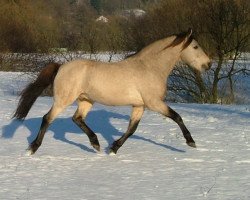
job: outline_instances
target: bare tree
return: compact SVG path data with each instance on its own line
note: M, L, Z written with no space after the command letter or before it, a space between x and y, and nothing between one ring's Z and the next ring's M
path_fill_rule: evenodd
M241 52L249 46L249 37L250 39L249 24L250 16L248 11L249 9L249 2L244 0L234 1L236 0L226 0L222 1L216 0L210 1L204 1L203 7L201 15L202 19L206 19L204 33L208 39L207 38L207 42L211 46L210 49L213 49L217 61L212 69L213 71L213 76L211 93L212 97L212 103L217 103L219 97L218 90L218 86L219 82L225 79L229 82L230 96L230 101L234 102L234 86L233 76L239 73L244 72L247 70L245 67L239 66L236 67L235 63L241 54Z

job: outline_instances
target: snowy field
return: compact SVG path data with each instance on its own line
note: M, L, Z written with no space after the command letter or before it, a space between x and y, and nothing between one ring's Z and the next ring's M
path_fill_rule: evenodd
M86 200L177 200L197 200L202 199L217 200L250 200L250 105L229 106L188 104L170 104L183 118L197 144L197 149L190 148L185 143L179 127L169 119L165 119L160 115L146 110L137 131L124 145L114 157L107 154L107 147L125 131L129 121L130 107L107 107L100 105L95 105L87 119L89 126L97 133L101 146L101 152L97 153L91 147L85 134L72 122L71 117L76 109L76 105L72 105L56 119L45 136L43 143L37 153L32 156L25 156L25 150L36 135L41 122L41 118L49 109L52 103L52 99L48 97L40 97L24 122L12 121L11 116L17 104L17 94L27 82L24 77L17 73L0 72L0 192L0 200L10 199L31 200L35 199Z

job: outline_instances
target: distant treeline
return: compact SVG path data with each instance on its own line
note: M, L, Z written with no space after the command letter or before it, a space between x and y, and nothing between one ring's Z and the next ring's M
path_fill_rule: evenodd
M244 51L249 50L249 11L250 9L248 0L204 0L202 1L192 0L113 0L13 0L2 0L0 3L0 52L47 52L53 49L65 48L71 51L81 50L90 52L103 51L111 51L116 52L122 50L127 50L131 51L138 50L154 40L165 37L170 34L177 33L191 27L195 30L196 36L200 41L211 53L216 54L224 53L238 45ZM146 15L139 17L134 16L126 17L121 14L123 10L139 8L146 11ZM104 15L109 21L105 23L101 21L97 22L96 20L100 15Z
M112 39L117 40L117 37L121 37L122 32L120 24L124 19L121 19L120 13L124 10L138 8L145 9L154 3L159 2L156 0L35 0L0 0L0 52L46 52L52 48L66 48L73 51L76 50L84 50L88 51L99 50L108 50L113 47L115 45L117 49L122 49L121 44L115 44L107 45L107 40ZM106 24L95 22L96 18L101 15L106 15L110 22Z

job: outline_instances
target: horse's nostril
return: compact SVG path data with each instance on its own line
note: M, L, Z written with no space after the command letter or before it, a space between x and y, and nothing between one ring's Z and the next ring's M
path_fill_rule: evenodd
M212 66L212 62L209 62L208 64L208 68L209 70Z

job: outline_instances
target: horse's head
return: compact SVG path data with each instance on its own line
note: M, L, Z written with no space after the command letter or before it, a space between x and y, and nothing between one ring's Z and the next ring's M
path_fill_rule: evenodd
M207 70L211 68L212 63L209 57L208 56L199 45L197 41L193 39L192 34L192 29L189 29L187 33L186 34L182 51L181 52L181 60L185 63L200 71Z

